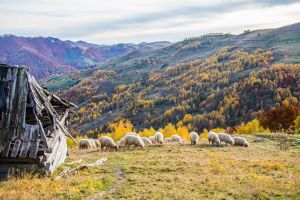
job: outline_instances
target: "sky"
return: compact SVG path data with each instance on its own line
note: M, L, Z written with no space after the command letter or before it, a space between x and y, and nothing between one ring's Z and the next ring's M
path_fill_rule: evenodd
M227 33L238 34L248 29L252 30L257 29L274 28L300 22L300 0L0 0L0 35L9 34L32 37L41 36L48 37L46 36L56 37L65 40L69 40L76 41L81 40L97 44L134 43L157 41L179 41L185 38L197 36L208 33Z

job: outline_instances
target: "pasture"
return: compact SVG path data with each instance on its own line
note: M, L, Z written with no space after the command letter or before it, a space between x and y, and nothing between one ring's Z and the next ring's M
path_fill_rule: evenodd
M177 144L155 145L139 150L104 152L93 149L87 150L79 150L78 147L70 149L69 157L66 163L80 159L85 163L90 163L103 157L109 158L103 165L78 171L75 175L54 179L66 166L62 167L50 177L40 177L30 174L26 174L20 178L12 178L7 181L0 182L0 199L190 199L299 199L300 193L300 151L299 136L288 136L288 148L282 150L278 144L279 140L271 135L265 136L258 135L254 136L247 136L250 142L249 148L231 146L215 147L209 146L207 140L201 139L198 145L192 146L188 144Z

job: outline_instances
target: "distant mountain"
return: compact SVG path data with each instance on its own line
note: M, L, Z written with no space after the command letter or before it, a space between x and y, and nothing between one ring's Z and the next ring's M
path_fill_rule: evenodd
M133 44L99 45L89 43L82 41L75 42L69 41L63 41L59 39L50 37L20 37L12 35L4 35L0 37L0 63L4 63L14 65L24 65L29 67L31 73L38 78L46 77L52 74L57 74L79 70L87 66L104 63L110 59L121 56L134 51L140 51L151 50L161 48L171 44L168 42L145 43L137 44L139 45Z

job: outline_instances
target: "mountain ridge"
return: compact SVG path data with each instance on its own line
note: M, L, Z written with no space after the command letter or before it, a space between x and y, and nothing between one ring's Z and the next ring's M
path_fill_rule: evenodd
M104 63L109 60L116 57L121 56L133 51L143 51L151 49L160 48L170 44L165 41L154 43L128 44L123 43L112 45L101 45L80 41L75 42L68 40L64 41L53 37L24 37L7 34L0 36L0 62L2 63L14 65L24 65L29 67L31 73L38 79L46 77L53 74L60 73L70 72L79 70L87 66Z

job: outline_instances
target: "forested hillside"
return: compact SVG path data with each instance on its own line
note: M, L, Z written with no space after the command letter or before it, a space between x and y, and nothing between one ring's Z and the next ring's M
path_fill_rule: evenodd
M107 124L120 118L129 119L136 128L152 127L159 128L170 122L174 124L179 122L189 124L193 130L201 131L205 128L236 126L242 122L246 122L273 106L281 104L283 100L287 100L290 104L299 105L300 93L300 64L271 64L274 58L272 52L259 49L252 51L238 50L234 47L226 47L209 57L167 67L164 71L154 72L147 74L141 79L128 84L117 83L121 75L111 70L96 70L91 77L83 79L80 83L63 92L62 95L68 99L80 105L80 109L71 119L71 126L82 133L92 130L99 132L107 131ZM186 114L192 114L186 119L182 120Z
M270 29L250 31L237 35L217 33L208 34L197 37L189 38L169 45L166 43L147 43L155 48L146 48L141 51L133 51L123 56L112 59L101 65L99 65L88 67L78 72L55 76L49 78L43 81L45 85L47 85L50 91L56 91L60 89L66 89L76 84L85 78L90 77L93 72L97 70L112 70L118 74L118 78L115 81L126 84L131 83L136 80L139 80L146 76L148 72L164 71L168 66L183 63L190 62L194 60L207 58L217 52L224 47L229 46L235 49L240 50L253 51L261 48L272 52L272 63L300 63L300 34L300 23L299 23L275 29Z

